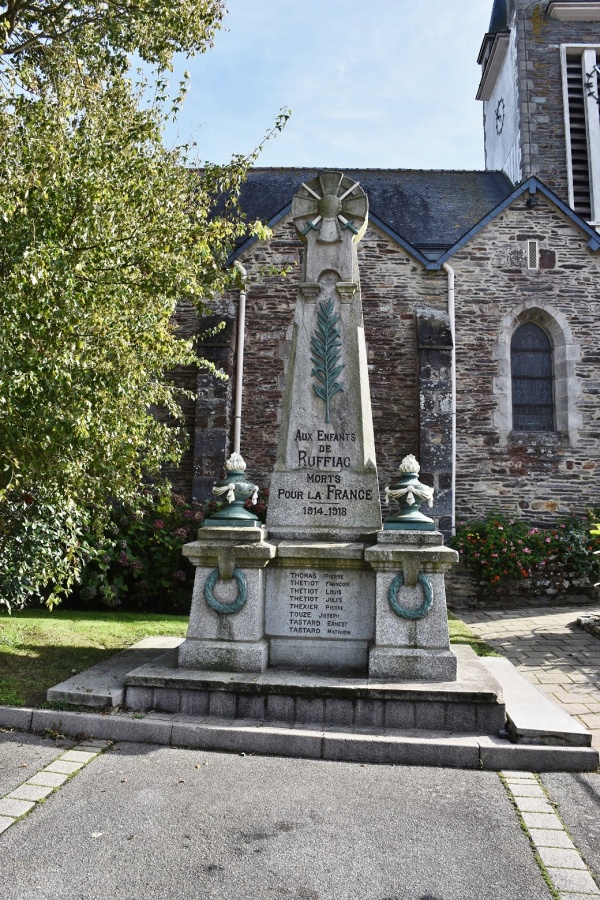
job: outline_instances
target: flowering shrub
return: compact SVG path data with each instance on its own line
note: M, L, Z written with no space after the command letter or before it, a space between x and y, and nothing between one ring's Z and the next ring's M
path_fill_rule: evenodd
M600 539L600 523L594 523L593 527L590 531L590 534L594 537ZM600 549L597 549L594 551L595 555L600 555ZM595 587L600 587L600 582L595 583Z
M250 497L245 503L245 508L257 515L261 522L265 524L268 506L269 496L269 489L265 487L259 487L257 503L253 505Z
M86 534L90 552L90 558L81 575L79 585L73 599L113 607L124 604L131 608L148 608L156 611L185 612L190 608L194 568L181 554L182 545L196 538L198 528L206 516L201 504L196 502L188 503L180 496L163 490L159 494L149 489L141 492L136 506L113 505L109 524L101 535Z
M460 528L450 544L460 552L462 562L481 587L486 588L504 585L508 582L522 582L522 587L536 594L557 594L572 588L590 586L595 564L592 553L600 548L600 530L590 533L590 520L571 518L559 521L552 528L538 528L521 519L510 519L500 515L490 514L484 519L467 524Z
M113 505L109 525L101 535L86 534L89 559L80 577L79 587L75 590L73 600L113 607L122 605L133 608L146 608L157 611L186 613L190 609L194 571L193 567L181 552L182 545L196 539L198 529L208 517L225 506L224 501L212 499L203 503L186 501L179 495L164 490L158 493L149 489L141 492L136 506ZM252 506L249 499L244 505L265 522L269 489L260 488L257 504Z

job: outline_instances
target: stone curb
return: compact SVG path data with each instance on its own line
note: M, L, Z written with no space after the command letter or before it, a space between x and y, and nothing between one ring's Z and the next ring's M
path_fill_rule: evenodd
M137 742L177 746L191 746L205 749L343 761L485 769L493 771L518 768L539 771L595 771L599 764L599 754L595 748L511 744L507 740L485 736L441 733L419 730L315 728L294 726L284 723L192 717L167 714L111 714L0 707L0 727L37 732L51 731L74 737L89 736L106 740Z

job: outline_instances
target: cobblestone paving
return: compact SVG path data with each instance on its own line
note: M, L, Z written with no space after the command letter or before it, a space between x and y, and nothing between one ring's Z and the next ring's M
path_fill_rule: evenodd
M542 608L471 610L455 610L456 615L472 628L474 632L501 654L511 660L529 681L571 715L576 716L592 734L592 745L600 749L600 638L587 633L576 624L578 615L599 612L598 608L563 607Z

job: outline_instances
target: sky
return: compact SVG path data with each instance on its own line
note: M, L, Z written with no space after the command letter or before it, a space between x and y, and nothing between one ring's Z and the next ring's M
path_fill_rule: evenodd
M198 145L198 161L226 162L233 154L251 152L273 124L281 107L293 111L284 132L266 144L256 165L263 166L483 169L482 104L474 99L481 73L476 58L490 19L492 0L255 0L229 0L225 28L217 34L214 47L196 59L177 60L173 84L186 68L191 73L191 88L176 129L166 133L166 143L172 144L194 139Z

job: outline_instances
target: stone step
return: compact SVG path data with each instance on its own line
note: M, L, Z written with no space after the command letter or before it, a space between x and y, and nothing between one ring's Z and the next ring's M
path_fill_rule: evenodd
M125 678L129 672L164 655L165 651L176 647L183 642L183 638L155 636L141 640L129 649L113 655L106 660L50 688L47 693L47 701L96 708L114 708L123 705L125 692Z
M414 729L346 729L338 727L316 728L242 720L234 721L212 717L204 719L180 715L127 713L104 714L0 707L0 726L38 732L51 728L67 736L86 735L116 741L128 741L252 754L260 754L373 764L436 766L492 770L559 771L596 771L599 761L597 749L589 747L531 746L511 743L498 737L446 733Z
M362 677L269 669L262 674L222 673L177 668L176 654L172 652L126 675L125 705L129 709L143 712L152 711L233 719L250 719L263 722L284 721L292 725L393 728L403 728L493 735L505 727L505 711L500 686L469 648L460 648L457 680L450 682L398 682Z
M483 664L502 686L506 705L508 729L512 742L543 745L591 746L592 736L577 719L567 713L539 691L507 659L494 657L481 658Z

